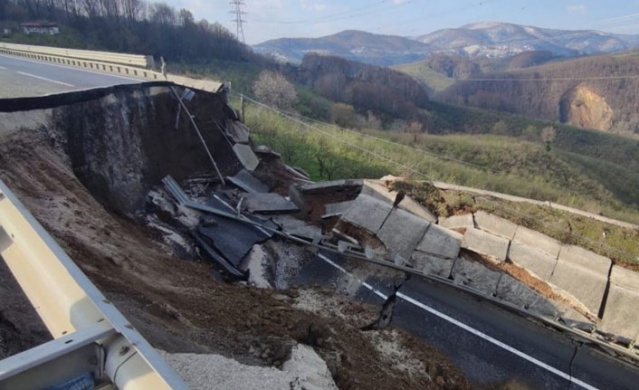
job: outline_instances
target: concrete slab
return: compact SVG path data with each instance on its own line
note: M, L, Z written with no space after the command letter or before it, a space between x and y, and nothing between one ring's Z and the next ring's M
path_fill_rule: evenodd
M456 260L452 270L452 276L455 283L461 285L467 286L479 291L486 296L493 296L496 292L497 285L501 277L501 272L493 271L482 264L477 262L465 259L461 257Z
M480 229L500 236L512 240L518 227L518 225L507 220L488 213L481 210L474 214L475 225Z
M613 266L610 278L610 288L602 321L599 329L604 332L616 335L627 341L636 340L639 338L639 310L636 310L637 302L639 302L639 274L629 270L617 266Z
M376 198L382 200L387 200L392 204L395 200L398 193L395 191L391 191L381 183L385 181L364 180L362 189L362 193ZM411 198L407 196L399 203L398 208L409 212L430 222L437 223L437 216L435 215L426 208Z
M236 143L242 143L247 144L249 141L249 130L243 123L236 121L229 121L225 129L226 134L230 138Z
M251 174L251 173L244 169L242 169L234 176L226 177L230 182L238 187L243 190L249 193L266 193L270 191L269 187Z
M354 201L348 201L344 202L326 204L325 209L326 213L321 218L328 218L342 215L352 206Z
M524 283L509 275L503 274L496 288L496 297L501 300L512 304L533 313L554 319L559 316L559 312L551 302L540 294L535 291Z
M457 259L446 259L433 256L416 251L413 254L409 262L409 264L413 266L413 268L425 274L431 274L446 278L450 277L452 269L456 260Z
M392 206L391 204L376 199L367 195L360 194L353 203L347 212L342 216L341 220L351 224L365 229L376 234L382 226L382 225L391 212Z
M433 255L444 258L453 259L457 258L459 254L463 237L461 234L434 224L431 224L424 236L417 246L417 250L423 253Z
M319 193L326 192L334 190L338 190L346 187L351 188L356 188L360 189L363 185L363 180L357 179L342 179L340 180L326 181L322 182L312 183L307 183L299 187L300 191L303 193Z
M475 227L474 222L473 215L469 213L470 214L456 215L447 218L441 217L439 219L439 225L440 225L449 229L463 228L467 228L467 229Z
M292 202L280 195L275 193L248 193L241 196L244 200L243 204L245 209L251 212L259 214L286 214L297 213L299 210L297 206Z
M376 235L384 244L387 249L390 258L396 258L397 255L404 259L409 259L417 246L424 236L430 224L429 222L406 211L399 209L393 209L381 228Z
M242 144L236 144L233 148L234 151L239 160L246 170L251 171L251 172L255 170L259 164L259 160L255 154L252 150L250 146Z
M549 282L554 285L568 292L585 305L592 315L598 316L604 295L608 280L608 273L612 264L611 260L607 258L581 248L574 246L564 246L561 250L557 264Z
M508 253L508 257L514 264L526 269L532 274L541 280L545 281L549 280L554 270L557 263L557 258L552 256L545 252L537 248L518 242L512 241Z
M556 258L558 256L562 246L560 242L539 232L520 226L517 229L513 240L544 251L552 256Z
M475 228L468 228L464 236L462 243L462 247L478 253L491 256L501 261L505 261L508 252L509 240Z

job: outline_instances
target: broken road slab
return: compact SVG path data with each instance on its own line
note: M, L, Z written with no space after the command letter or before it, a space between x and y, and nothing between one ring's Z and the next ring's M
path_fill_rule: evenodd
M325 214L321 218L329 218L343 215L352 205L354 201L345 201L347 202L331 203L325 205Z
M543 281L549 281L558 261L557 258L537 248L518 242L512 241L508 253L508 258L512 263L525 269L538 278Z
M246 170L242 169L234 176L226 177L230 182L239 188L249 193L267 193L270 191L269 187Z
M250 193L242 195L242 197L244 206L248 211L259 214L290 214L297 213L299 210L295 204L276 193Z
M199 226L196 232L218 251L232 264L236 267L239 267L241 261L252 248L255 244L264 242L270 237L254 227L239 221L223 218L217 218L215 224L204 226Z
M392 208L391 204L374 198L364 194L360 194L353 203L347 212L342 216L341 220L348 223L366 230L375 234L379 231L391 212Z
M596 254L576 246L563 246L559 255L559 259L549 282L573 295L577 299L586 306L586 307L593 315L598 316L608 281L608 276L612 262L610 259Z
M322 182L312 183L307 183L299 187L300 191L303 193L317 193L330 192L336 190L352 190L353 188L361 190L363 184L363 180L355 179L342 179L340 180L326 181Z
M508 239L512 240L518 227L519 226L505 219L493 215L481 210L480 210L475 213L474 217L475 223L479 229L495 234Z
M417 247L418 251L427 254L449 259L455 259L459 254L463 237L460 233L447 229L435 224L431 224Z
M429 222L406 211L394 208L377 234L378 238L382 241L387 249L390 258L394 258L398 255L405 259L409 259L417 246L424 236L430 224Z
M259 164L259 160L255 154L252 150L250 146L242 144L237 144L232 147L238 159L244 167L247 170L252 172L256 169Z
M509 240L474 228L470 228L466 230L462 243L462 247L468 249L477 253L490 256L502 262L506 259L508 252Z

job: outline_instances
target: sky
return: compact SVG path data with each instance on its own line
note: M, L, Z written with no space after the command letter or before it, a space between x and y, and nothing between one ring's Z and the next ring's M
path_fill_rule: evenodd
M487 21L507 22L541 27L571 30L578 29L589 29L625 34L639 34L639 0L368 0L242 0L244 40L251 45L277 38L320 37L351 29L366 31L378 34L397 35L411 37L423 35L440 29L460 27L466 24ZM211 22L218 22L235 34L236 30L234 7L229 0L160 0L179 9L185 8L191 11L196 20L205 19Z

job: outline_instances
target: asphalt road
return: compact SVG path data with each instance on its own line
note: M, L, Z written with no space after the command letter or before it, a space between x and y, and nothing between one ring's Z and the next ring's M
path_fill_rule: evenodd
M143 80L138 79L106 74L83 69L22 58L0 55L0 98L11 98L36 96L115 85L138 83Z
M636 389L639 382L639 368L619 361L590 346L583 345L553 330L532 322L483 300L478 299L451 287L412 276L398 291L392 326L403 328L438 349L458 365L473 383L482 388L514 380L530 389ZM356 262L338 258L334 255L324 254L304 266L296 280L298 284L331 284L338 280L351 279L356 288L355 295L357 299L381 306L393 289L393 285L401 283L401 279L390 276L383 278L366 276ZM357 277L351 274L354 266ZM376 268L367 265L368 270Z

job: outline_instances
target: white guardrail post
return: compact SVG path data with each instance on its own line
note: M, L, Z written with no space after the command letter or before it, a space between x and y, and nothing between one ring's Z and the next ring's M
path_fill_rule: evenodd
M111 384L118 389L187 389L185 383L128 321L106 298L26 209L0 179L0 254L53 336L54 340L24 352L0 361L0 389L40 389L62 384L79 377L87 378L97 384Z

